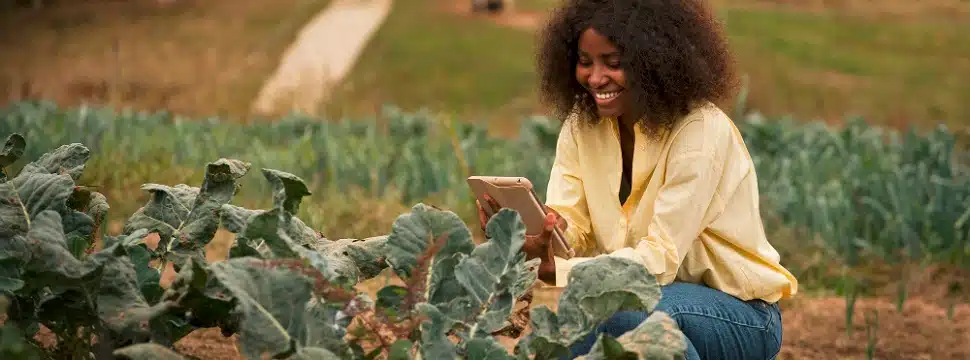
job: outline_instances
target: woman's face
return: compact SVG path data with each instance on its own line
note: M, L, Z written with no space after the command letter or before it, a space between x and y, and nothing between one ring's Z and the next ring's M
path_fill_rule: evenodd
M590 27L580 35L578 46L579 57L576 67L576 77L579 83L590 92L596 102L599 116L604 117L621 117L624 103L625 76L621 67L619 50L607 39Z

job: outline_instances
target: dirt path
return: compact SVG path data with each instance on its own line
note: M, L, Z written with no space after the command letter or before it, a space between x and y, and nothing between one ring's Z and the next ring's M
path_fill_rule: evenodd
M294 110L311 114L315 114L320 104L328 98L333 87L340 82L353 65L371 37L383 23L391 8L391 0L334 0L332 4L312 20L301 32L296 40L285 53L277 70L262 88L253 105L253 112L264 114L272 114Z

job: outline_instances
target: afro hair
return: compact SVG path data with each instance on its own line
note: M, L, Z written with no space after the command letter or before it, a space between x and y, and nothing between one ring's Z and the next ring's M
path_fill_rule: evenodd
M617 47L621 54L621 65L627 81L625 85L628 95L623 117L635 119L637 124L649 134L656 135L671 128L677 120L697 106L707 102L718 102L732 96L736 86L734 62L721 26L712 12L699 0L563 0L563 4L552 13L545 27L539 33L536 61L539 83L540 99L552 108L556 117L564 121L569 115L575 115L586 124L599 122L595 101L576 79L575 72L578 59L578 40L582 32L591 28L604 36Z

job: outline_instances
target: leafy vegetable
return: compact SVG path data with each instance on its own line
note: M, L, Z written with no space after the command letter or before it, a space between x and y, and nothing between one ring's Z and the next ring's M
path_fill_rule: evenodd
M5 323L0 330L0 354L29 357L88 359L181 359L171 345L196 328L218 327L226 337L238 333L238 349L246 359L359 359L464 358L471 359L514 358L493 336L516 324L509 320L536 280L537 260L526 261L521 249L525 240L525 227L516 211L501 210L486 226L487 241L476 246L469 231L456 214L419 203L396 220L389 234L365 239L329 240L297 218L300 204L311 193L302 178L273 168L261 170L271 189L273 204L270 209L252 210L230 204L251 164L225 157L207 165L202 186L147 184L141 188L150 193L149 201L128 218L120 235L109 236L97 231L109 208L105 196L78 184L90 151L80 143L62 146L23 167L18 175L0 184L0 291L10 299ZM651 310L660 295L655 280L644 268L626 260L603 257L587 262L575 269L557 315L544 308L532 310L534 332L519 345L519 357L538 353L537 359L550 359L614 312L627 309ZM682 334L660 313L628 336L604 340L602 354L676 357L683 352ZM237 235L233 256L224 262L206 263L204 249L220 226ZM388 285L378 292L376 301L352 286L389 268L405 281L405 286ZM179 274L168 288L160 287L160 271L168 261L176 265ZM42 326L55 334L58 343L44 347L32 339ZM143 240L150 235L159 235L159 245L152 250ZM19 144L15 135L7 143Z

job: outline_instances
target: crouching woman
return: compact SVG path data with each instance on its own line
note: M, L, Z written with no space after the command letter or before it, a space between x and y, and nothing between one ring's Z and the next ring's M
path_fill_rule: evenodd
M564 287L571 267L594 256L615 256L636 260L659 278L663 295L657 309L672 315L688 339L687 359L767 360L776 357L783 337L779 301L797 293L797 279L780 264L780 256L767 239L760 216L758 185L754 166L741 136L731 120L715 103L733 96L735 81L729 49L713 13L697 0L564 0L541 33L537 61L541 95L563 121L547 191L548 227L559 226L579 256L566 260L552 255L548 233L529 238L524 249L530 258L541 257L540 279ZM587 353L601 331L618 337L648 318L646 313L622 312L609 319L593 334L571 349L576 357Z

